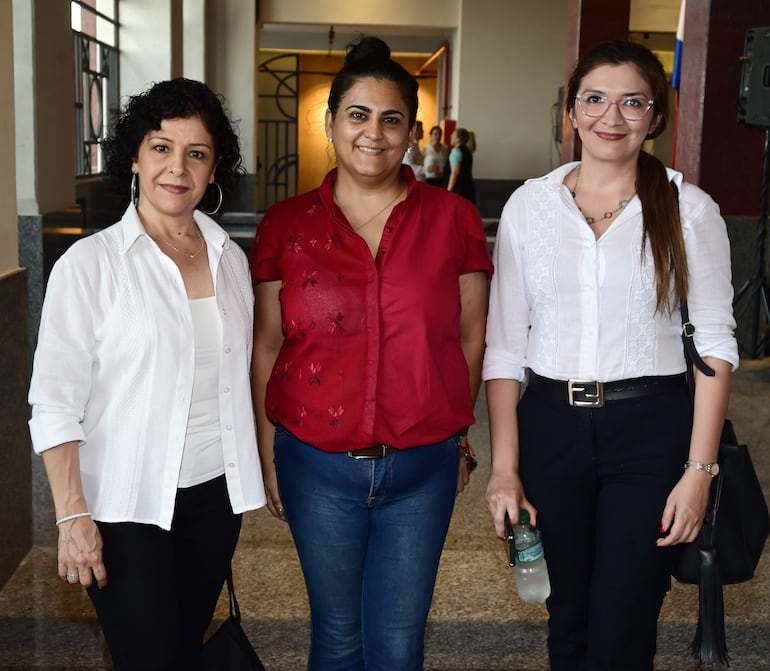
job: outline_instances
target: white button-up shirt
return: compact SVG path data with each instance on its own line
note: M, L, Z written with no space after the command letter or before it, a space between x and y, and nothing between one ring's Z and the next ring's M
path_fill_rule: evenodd
M68 441L78 441L84 496L94 519L107 522L127 521L152 524L168 530L172 520L194 378L194 331L188 299L180 270L146 233L132 205L117 224L73 244L57 262L50 275L45 298L29 396L32 412L30 428L34 450L39 453ZM196 210L194 217L207 243L208 258L223 329L219 379L219 405L222 450L228 491L233 511L239 513L265 505L250 387L250 369L253 335L253 290L245 254L213 220Z
M610 381L643 376L676 374L685 371L680 312L656 312L656 287L654 266L648 244L643 258L640 252L643 228L641 202L635 196L598 240L594 235L562 180L578 163L564 165L540 179L530 180L512 194L501 215L494 254L495 274L492 280L483 378L524 380L526 367L552 379L591 379ZM696 329L695 344L701 356L713 356L738 366L737 346L733 333L731 266L726 226L714 201L696 186L682 182L682 174L668 170L680 190L680 210L689 271L688 313Z

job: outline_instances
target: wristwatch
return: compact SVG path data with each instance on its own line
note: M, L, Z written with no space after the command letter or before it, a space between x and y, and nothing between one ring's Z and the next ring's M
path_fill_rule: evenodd
M689 468L694 468L692 469L703 471L709 474L712 478L716 477L719 473L720 468L718 463L705 463L693 461L688 461L684 465L685 470Z

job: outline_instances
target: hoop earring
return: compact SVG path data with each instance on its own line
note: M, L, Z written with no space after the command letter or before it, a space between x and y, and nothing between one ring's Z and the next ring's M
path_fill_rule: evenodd
M216 187L218 191L218 195L219 199L216 207L211 211L207 211L202 208L200 208L203 213L209 216L213 216L217 214L222 205L223 201L223 192L221 188L216 181L211 184Z
M137 186L137 173L133 172L130 187L130 203L134 205L135 208L138 205L139 197Z

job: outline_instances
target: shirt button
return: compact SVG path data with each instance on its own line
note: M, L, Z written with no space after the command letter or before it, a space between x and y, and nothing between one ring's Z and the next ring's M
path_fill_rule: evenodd
M380 257L384 256L384 251L380 250L378 253L378 254Z
M232 425L227 424L226 429L227 431L231 431L232 429Z
M230 347L226 347L224 350L224 351L226 354L230 354L231 353L231 349Z
M391 233L393 231L393 227L391 226L387 226L385 229L385 230L387 233Z
M228 467L231 468L235 468L235 464L233 462L229 462L231 463L228 463Z
M230 392L230 388L229 387L225 387L223 391L224 391L225 394L228 394Z

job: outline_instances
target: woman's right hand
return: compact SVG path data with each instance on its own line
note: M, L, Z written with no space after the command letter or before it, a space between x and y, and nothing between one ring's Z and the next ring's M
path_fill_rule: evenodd
M273 516L282 521L286 522L284 510L281 501L280 494L278 489L276 471L274 463L270 463L270 467L266 467L263 463L263 478L267 501L267 508Z
M80 584L87 588L94 583L101 589L107 586L107 572L103 561L102 544L102 538L95 522L89 517L81 517L62 523L59 527L58 552L58 575L69 584Z
M513 525L518 522L520 508L528 509L532 525L536 525L536 509L527 499L518 473L512 474L498 474L493 472L490 476L486 492L486 499L488 507L492 516L497 536L503 540L507 538L505 527L505 515L507 512Z

